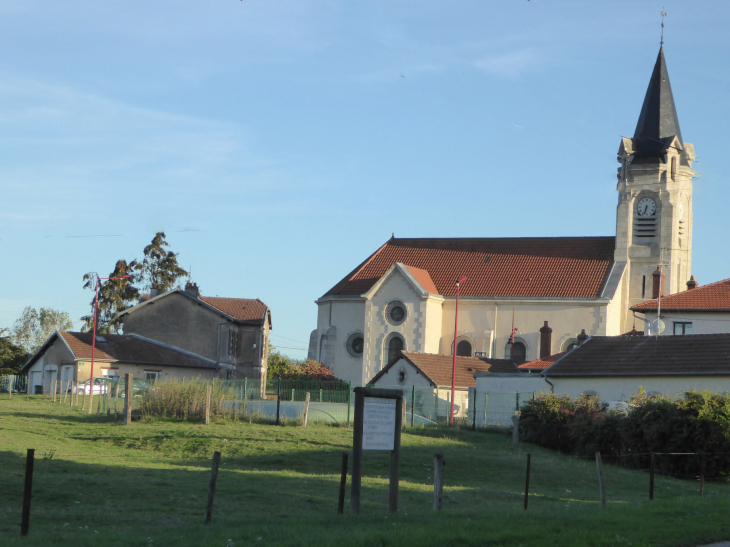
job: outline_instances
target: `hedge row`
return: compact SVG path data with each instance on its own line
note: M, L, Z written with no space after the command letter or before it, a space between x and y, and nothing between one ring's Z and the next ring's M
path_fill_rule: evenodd
M647 468L650 453L692 453L697 455L656 456L655 465L659 472L691 476L699 475L701 459L704 454L707 478L730 475L730 396L707 391L686 393L680 397L648 396L643 392L629 401L627 410L611 411L594 397L582 396L575 400L546 393L523 405L520 423L520 436L525 441L578 456L591 456L600 451L602 456L617 457L609 460L632 468Z

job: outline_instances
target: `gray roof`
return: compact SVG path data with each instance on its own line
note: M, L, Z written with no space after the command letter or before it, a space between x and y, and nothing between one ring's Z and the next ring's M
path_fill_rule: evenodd
M683 142L663 51L661 47L659 52L649 84L635 132L634 138L637 142L637 157L656 157L662 155L674 136L677 136L681 145Z

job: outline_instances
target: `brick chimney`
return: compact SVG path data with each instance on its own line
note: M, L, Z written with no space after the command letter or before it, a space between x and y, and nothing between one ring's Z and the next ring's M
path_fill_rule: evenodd
M582 329L581 333L577 336L577 342L579 346L583 344L588 338L588 336L585 331L585 329Z
M661 266L658 266L656 271L652 272L653 282L652 299L657 299L660 295L664 297L664 280L665 276L662 271Z
M544 326L539 329L540 335L540 351L539 356L542 360L542 358L547 357L551 355L551 339L552 329L548 325L548 321L544 321Z
M687 288L687 290L690 290L695 289L698 285L694 275L691 275L690 280L686 282Z
M193 282L188 281L185 286L185 292L196 298L198 298L200 294L199 288L196 283L191 283Z

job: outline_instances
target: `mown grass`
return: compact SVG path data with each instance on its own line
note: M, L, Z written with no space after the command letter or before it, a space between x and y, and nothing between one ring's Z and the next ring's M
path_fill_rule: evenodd
M655 501L648 502L648 478L646 473L605 465L609 504L604 510L599 506L595 462L576 459L526 444L514 450L507 435L446 428L409 430L403 437L399 513L392 514L387 511L389 459L387 453L365 453L362 512L359 516L336 514L341 453L351 449L352 429L316 425L308 428L240 422L214 422L210 426L159 419L135 422L128 426L37 397L0 399L0 545L149 545L155 546L299 545L364 546L395 545L574 545L689 546L730 538L730 489L726 483L711 482L700 499L696 481L657 477ZM26 448L37 449L30 537L21 540L19 530ZM433 453L446 454L444 509L438 514L431 511ZM212 453L217 449L223 453L212 525L203 524ZM530 511L522 510L526 452L533 454Z

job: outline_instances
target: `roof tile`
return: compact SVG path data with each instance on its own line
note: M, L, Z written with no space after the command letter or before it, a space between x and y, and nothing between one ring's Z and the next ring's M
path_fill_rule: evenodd
M361 295L368 291L396 261L428 273L439 295L455 296L455 282L461 276L467 276L467 281L462 284L460 293L464 296L549 297L599 297L612 266L615 244L615 237L565 237L561 238L441 238L427 239L411 238L391 239L323 296L344 295Z
M661 306L662 310L685 310L708 311L730 311L730 279L726 279L667 296L662 296L661 301ZM631 310L638 311L656 311L657 307L657 300L651 300L631 307Z

